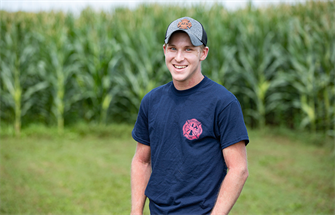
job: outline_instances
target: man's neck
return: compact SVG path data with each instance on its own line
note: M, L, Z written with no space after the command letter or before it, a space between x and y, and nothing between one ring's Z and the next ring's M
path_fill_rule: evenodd
M197 85L204 79L204 76L201 72L200 75L191 79L187 80L183 82L173 80L174 87L178 90L180 90L180 91L189 89Z

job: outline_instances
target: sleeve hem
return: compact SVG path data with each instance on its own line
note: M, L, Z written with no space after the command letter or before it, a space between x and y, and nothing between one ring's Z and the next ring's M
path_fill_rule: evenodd
M132 132L132 136L134 140L142 144L150 146L150 142L142 139L138 137L133 133Z
M237 139L224 144L225 145L221 145L221 150L223 150L223 149L228 147L234 144L244 140L245 141L245 145L248 145L249 141L249 137L248 136L245 136L241 137Z

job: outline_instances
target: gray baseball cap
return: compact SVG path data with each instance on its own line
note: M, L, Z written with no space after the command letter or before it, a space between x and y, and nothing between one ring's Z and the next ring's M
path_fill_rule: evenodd
M182 31L186 32L189 36L191 41L194 46L198 46L202 45L206 46L207 44L207 35L201 23L194 19L189 17L183 17L174 21L168 26L165 37L165 43L167 44L172 34L177 31Z

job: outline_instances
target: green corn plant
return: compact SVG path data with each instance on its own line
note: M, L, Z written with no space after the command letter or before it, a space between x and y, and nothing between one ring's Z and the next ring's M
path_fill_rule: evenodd
M42 55L39 63L41 71L43 69L44 78L48 83L48 91L52 99L51 112L56 120L59 133L62 133L64 128L64 114L66 110L70 108L72 104L76 101L76 96L77 92L72 88L76 85L68 86L73 84L72 76L79 71L79 66L76 55L74 55L74 48L68 36L66 27L64 26L62 14L59 12L55 18L55 21L48 26L44 26L40 31L46 31L49 33L45 34L41 46L41 53Z
M8 24L5 35L2 38L0 42L1 56L0 68L1 86L1 100L5 107L8 106L14 110L14 125L16 134L20 136L20 133L22 122L21 118L26 115L29 110L34 104L36 101L36 97L34 98L35 93L46 88L46 83L36 79L36 64L35 66L36 60L35 56L36 52L36 41L34 38L33 34L23 27L24 25L20 20L19 22L7 23Z
M109 27L105 17L101 14L99 17L90 10L86 10L81 15L81 20L88 20L87 24L81 27L78 31L78 37L75 42L76 52L78 56L81 68L81 72L80 75L76 76L76 81L78 82L83 95L82 101L88 104L92 104L89 109L85 111L85 118L91 120L95 120L102 124L108 122L108 110L116 92L117 88L114 87L113 74L115 70L118 66L121 59L120 51L121 47L114 38L111 38L110 31L115 31Z
M309 125L312 131L316 131L316 102L317 94L319 90L317 87L318 77L316 74L316 66L315 61L317 57L316 57L313 46L314 46L314 42L311 37L302 27L302 26L296 18L291 23L292 30L289 36L289 43L288 50L290 57L290 61L292 65L291 73L294 77L292 82L292 86L298 91L299 98L295 98L294 102L296 107L300 108L305 115L301 122L300 127L303 128Z
M81 48L76 49L79 56L79 60L82 70L80 75L76 76L76 80L83 94L83 98L81 99L88 101L93 104L92 109L85 113L85 117L91 120L96 119L101 123L107 123L107 115L108 109L113 98L116 90L113 86L113 74L115 69L119 63L121 57L118 53L121 47L112 39L103 41L95 40L89 41L90 45L95 46L95 48L89 51L85 51ZM104 59L102 61L101 56L104 55ZM92 45L94 43L99 43Z
M159 42L155 36L155 32L151 31L144 31L140 29L125 29L125 31L133 32L132 34L122 33L122 39L123 49L122 47L123 57L122 66L119 72L115 73L115 81L123 88L118 95L122 98L121 101L129 103L128 105L122 103L122 106L127 107L129 112L129 119L134 120L136 117L139 106L144 95L154 88L171 80L169 73L165 65L163 50L163 42ZM153 23L150 19L144 21L146 28L154 27Z
M240 22L239 18L232 13L228 11L220 4L216 4L211 7L205 16L199 16L199 18L210 33L208 33L208 39L209 53L205 61L202 62L203 66L202 67L204 74L209 76L213 80L220 84L225 86L229 90L233 92L239 91L236 88L236 78L239 78L234 74L231 63L236 56L237 51L236 42L236 33L235 28L230 26L236 26Z
M327 10L332 11L335 9L335 3L331 4L329 8L324 9L324 14L321 15L319 24L311 23L313 26L313 39L314 47L316 46L317 53L321 53L323 54L317 55L318 59L316 63L316 67L318 71L317 75L319 81L316 83L319 90L318 97L322 102L317 102L318 108L318 112L317 119L319 119L319 127L323 128L327 132L335 136L335 93L335 38L335 24L330 20L335 20L335 13L327 13Z
M272 83L277 76L275 75L285 60L285 58L282 54L282 47L277 43L276 45L274 38L275 36L273 32L264 33L257 27L258 23L248 24L252 26L245 26L241 24L239 26L241 33L237 41L237 55L232 61L232 68L236 76L240 76L240 80L243 80L244 85L239 86L239 90L238 94L242 94L247 97L255 104L256 108L247 110L247 114L249 115L257 121L260 128L264 128L266 121L265 115L270 111L269 106L274 107L274 105L270 104L269 95L269 91L275 91L277 85ZM249 31L249 34L245 33Z
M301 5L297 7L292 7L291 12L295 15L300 15L288 20L286 27L281 29L286 35L286 39L283 43L288 51L287 54L290 60L289 63L290 68L287 70L287 74L283 78L292 88L290 100L293 109L300 111L293 116L299 121L299 127L303 129L307 127L313 131L319 130L328 131L332 126L330 122L332 118L332 108L330 104L334 101L334 93L332 93L334 86L334 63L331 57L335 26L331 20L334 20L334 13L332 12L334 8L334 2L328 2L328 4L322 4L319 2L308 2L305 6Z

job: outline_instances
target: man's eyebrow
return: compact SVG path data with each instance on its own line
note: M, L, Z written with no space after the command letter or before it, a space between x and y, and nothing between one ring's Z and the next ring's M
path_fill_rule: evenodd
M188 46L183 46L186 48L195 48L197 46L193 46L192 45ZM177 46L173 44L172 44L168 44L168 46Z

